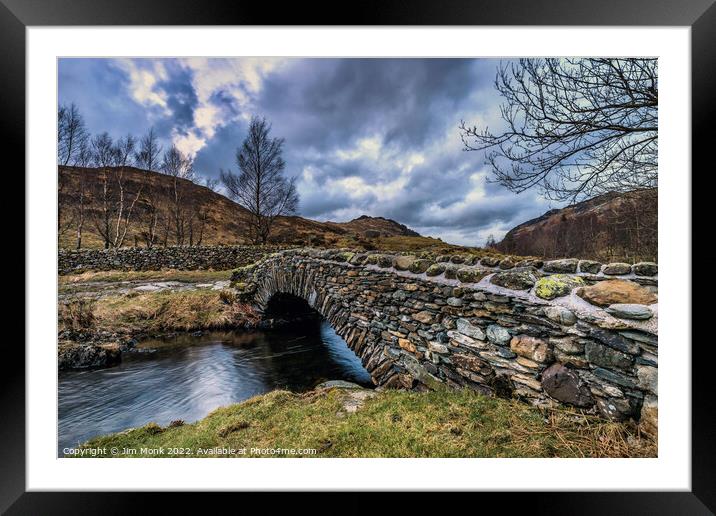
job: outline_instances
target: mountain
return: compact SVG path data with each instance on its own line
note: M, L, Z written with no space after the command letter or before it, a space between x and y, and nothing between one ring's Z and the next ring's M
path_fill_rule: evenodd
M372 217L365 215L359 217L348 222L341 223L331 222L325 222L327 224L342 228L354 234L370 238L380 237L401 236L407 236L420 237L421 235L402 224L394 220L381 217Z
M120 234L124 231L126 214L131 212L123 246L145 245L148 238L154 233L156 245L175 245L180 239L185 244L242 244L251 242L248 235L250 216L248 211L230 199L208 188L179 178L175 190L173 178L164 174L128 167L107 169L105 191L105 175L101 169L59 166L58 170L59 230L60 247L73 248L77 246L77 227L82 226L82 247L102 247L104 243L102 233L106 233L105 215L109 213L111 233L116 236L116 222L120 221ZM388 247L446 245L439 240L422 237L416 232L393 220L365 215L348 222L321 222L297 216L278 217L271 233L270 242L309 245L372 247L378 241L389 240ZM117 210L119 198L124 198L122 217ZM175 193L183 200L179 203L173 203ZM104 211L105 198L110 209Z
M602 261L625 261L630 262L642 260L656 261L658 252L658 188L652 188L622 193L609 193L560 209L549 210L541 216L523 223L510 230L495 248L501 252L508 254L528 255L548 258L571 257L589 258Z

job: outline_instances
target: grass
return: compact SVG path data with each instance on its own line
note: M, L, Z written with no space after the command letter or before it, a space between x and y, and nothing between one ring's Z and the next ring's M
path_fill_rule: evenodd
M60 286L73 285L80 283L95 282L103 282L107 283L133 281L175 281L197 283L205 283L223 280L229 280L231 275L232 270L187 270L165 269L157 271L123 271L119 270L105 271L89 271L77 274L59 276L58 282Z
M85 448L128 448L136 451L133 457L161 456L166 457L192 456L201 457L200 449L224 448L237 450L236 457L267 456L251 452L252 449L279 448L316 450L310 456L329 457L656 457L656 444L653 439L640 435L623 424L608 421L563 410L542 411L517 401L486 397L471 391L442 389L428 392L383 391L370 398L355 413L346 412L344 404L351 391L338 389L321 389L302 394L275 391L252 398L242 403L220 408L194 424L175 424L164 428L154 423L138 428L89 440ZM172 453L171 448L184 448L186 453ZM163 455L152 454L152 449L163 448Z
M90 314L77 305L85 302L82 298L60 304L60 328L77 329L75 319L92 322L82 325L82 329L133 334L138 333L158 333L170 331L187 331L221 329L238 325L257 318L252 308L246 305L229 301L230 297L217 290L191 290L189 291L165 291L145 293L133 293L107 296L93 303ZM72 317L68 314L80 313L82 317Z

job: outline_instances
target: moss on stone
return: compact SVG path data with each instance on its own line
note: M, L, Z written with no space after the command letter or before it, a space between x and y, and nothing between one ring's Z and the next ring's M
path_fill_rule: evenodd
M435 263L428 267L426 271L426 275L430 277L438 276L439 275L446 271L446 266L442 263Z
M482 269L464 267L458 269L456 274L458 279L462 282L469 283L475 283L479 281L486 275L486 271Z
M574 288L586 285L581 277L562 274L555 274L553 275L541 278L536 282L535 289L535 294L542 299L553 299L557 297L561 297L569 294Z
M430 266L432 265L432 261L427 259L419 259L412 262L409 266L408 270L413 273L417 274L421 274L427 271Z

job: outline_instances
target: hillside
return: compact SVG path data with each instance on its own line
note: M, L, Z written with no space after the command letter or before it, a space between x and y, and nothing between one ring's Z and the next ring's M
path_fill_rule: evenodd
M173 203L175 193L173 178L162 174L129 167L122 169L110 169L106 177L98 168L59 167L59 221L58 226L60 247L76 248L78 228L82 229L81 247L100 248L104 246L103 232L109 231L114 237L126 229L126 236L121 240L123 246L145 246L150 239L154 245L199 244L244 244L250 242L248 234L250 216L247 210L226 197L207 188L178 178L176 192L182 201ZM348 222L319 222L298 216L282 217L277 219L270 238L271 242L303 245L372 247L403 248L445 246L440 240L423 237L398 222L380 217L370 217L365 215ZM118 201L122 197L124 201L123 213L119 212ZM128 225L125 218L131 207L131 214ZM118 179L121 171L121 187Z
M391 219L387 219L382 217L371 217L363 215L348 222L340 223L327 221L326 224L342 228L354 234L361 235L368 238L398 236L407 236L420 237L421 235L402 224Z
M500 252L512 254L540 256L545 258L574 257L590 258L603 261L613 261L617 260L630 262L642 260L656 261L658 252L657 238L658 220L658 190L654 188L622 193L609 193L560 209L552 209L539 217L523 223L510 230L496 247Z

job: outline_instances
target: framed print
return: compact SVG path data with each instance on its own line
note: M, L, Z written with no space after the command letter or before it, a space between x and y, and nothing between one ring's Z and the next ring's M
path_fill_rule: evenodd
M131 2L2 2L6 94L2 98L9 150L23 148L26 198L26 346L2 390L8 421L3 431L3 508L11 514L68 512L79 503L128 510L125 491L481 491L531 491L524 508L563 513L708 514L713 508L713 433L706 421L711 406L705 346L692 327L709 303L692 301L692 223L692 191L709 191L692 169L709 147L715 10L710 2L601 5L519 2L509 7L466 2L356 6L353 20L293 7L274 13L254 5L217 2L212 8L156 2L137 11Z

